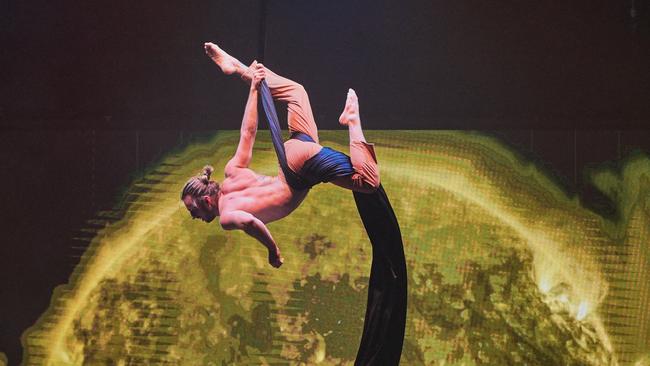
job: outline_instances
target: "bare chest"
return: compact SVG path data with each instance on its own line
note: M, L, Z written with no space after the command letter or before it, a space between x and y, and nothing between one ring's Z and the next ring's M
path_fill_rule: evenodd
M296 206L296 198L287 185L280 181L278 177L270 177L257 174L248 169L243 170L226 178L222 183L221 189L222 193L219 205L222 212L234 210L240 210L248 212L254 215L264 222L270 222L281 218L289 214Z

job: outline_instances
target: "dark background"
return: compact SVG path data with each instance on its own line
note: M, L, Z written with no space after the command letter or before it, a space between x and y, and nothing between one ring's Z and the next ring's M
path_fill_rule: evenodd
M124 188L165 153L220 129L239 129L247 89L236 79L223 76L202 52L203 41L214 41L247 64L259 55L263 44L265 65L303 84L309 92L315 116L320 129L339 129L337 119L350 86L358 92L365 129L473 129L494 135L548 171L566 191L602 213L615 216L614 206L588 185L584 169L650 150L650 39L649 0L605 1L430 1L227 1L164 2L148 0L44 1L0 2L1 52L0 117L1 224L5 238L0 248L0 352L5 352L13 365L21 359L20 335L47 307L54 287L67 281L86 243L73 240L99 210L113 207Z

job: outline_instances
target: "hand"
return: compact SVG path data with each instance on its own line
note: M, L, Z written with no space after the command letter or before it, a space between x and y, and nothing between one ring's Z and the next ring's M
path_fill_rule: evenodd
M277 251L269 251L269 256L268 258L269 262L273 267L278 268L283 264L284 260L284 259L281 255L279 250L275 250Z
M259 86L262 80L264 80L266 75L266 70L262 63L257 63L257 61L254 61L252 65L250 66L252 73L251 89L257 89Z

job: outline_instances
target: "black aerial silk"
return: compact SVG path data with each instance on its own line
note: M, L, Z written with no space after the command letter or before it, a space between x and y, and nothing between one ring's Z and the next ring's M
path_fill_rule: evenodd
M398 365L402 350L406 319L407 301L407 272L402 240L399 224L382 185L373 193L353 192L357 208L372 245L372 260L364 327L354 366L377 365ZM325 147L317 154L306 162L298 175L288 167L276 111L270 89L263 80L260 87L263 107L271 132L273 144L282 170L289 185L296 190L307 189L316 184L329 181L337 177L353 175L354 171L349 157L341 152ZM305 133L294 133L291 137L306 141L314 141Z

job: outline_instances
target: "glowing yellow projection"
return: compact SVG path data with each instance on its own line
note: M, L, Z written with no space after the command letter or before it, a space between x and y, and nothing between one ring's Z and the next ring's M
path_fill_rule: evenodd
M650 161L644 157L629 160L620 172L604 171L593 174L594 185L619 205L620 216L616 223L600 216L567 195L533 165L522 160L492 138L470 133L410 131L368 131L365 137L374 142L384 185L401 226L409 272L409 306L402 365L647 365L650 346ZM223 231L219 226L191 220L178 197L184 181L208 162L219 170L232 155L238 140L238 132L223 132L165 158L131 187L114 211L100 213L87 232L90 245L68 284L56 289L49 309L23 336L26 365L114 365L149 364L199 365L246 364L328 365L353 364L363 325L371 249L350 192L331 185L316 185L300 208L287 218L269 225L286 261L279 270L268 266L265 249L241 232ZM269 138L262 133L256 143L252 168L263 174L276 175L279 167ZM321 131L321 144L347 152L347 133Z

